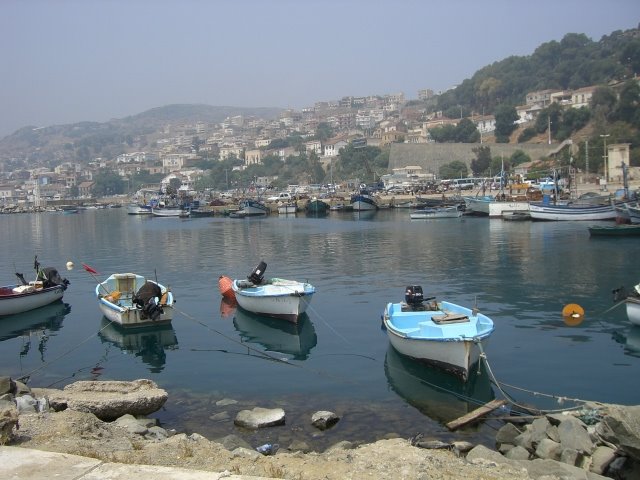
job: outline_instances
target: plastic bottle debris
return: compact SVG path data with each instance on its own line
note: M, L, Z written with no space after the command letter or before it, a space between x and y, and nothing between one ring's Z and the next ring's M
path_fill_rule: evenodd
M266 456L269 455L274 455L280 446L277 444L270 444L268 443L263 445L256 448L257 451L262 454Z

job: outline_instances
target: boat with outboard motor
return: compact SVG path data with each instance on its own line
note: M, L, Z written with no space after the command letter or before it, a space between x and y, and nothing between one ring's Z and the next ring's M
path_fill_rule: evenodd
M297 324L298 319L306 310L315 291L315 287L308 283L278 278L265 279L264 274L267 264L262 260L246 279L238 279L232 280L228 277L222 276L219 280L219 287L223 296L228 297L234 296L240 308L257 314L287 320Z
M20 284L0 286L0 316L4 316L23 313L52 303L62 298L67 287L70 283L66 278L62 278L56 269L52 267L41 268L36 256L34 260L34 269L36 272L36 280L28 282L25 279L23 274L16 272L16 275L20 281Z
M620 287L612 291L614 297L614 301L617 302L621 301L625 304L627 316L630 322L635 326L640 327L640 284L636 284L629 293L625 287Z
M132 273L114 273L95 287L95 294L101 311L107 319L123 327L139 327L162 324L171 322L173 317L173 307L175 299L170 289L156 281L148 280L144 276Z
M494 323L490 318L478 312L477 308L470 309L447 301L436 301L435 297L424 298L421 286L413 285L406 288L404 302L387 304L382 316L382 320L391 344L399 353L437 366L461 377L466 380L471 366L478 362L485 343L494 331Z

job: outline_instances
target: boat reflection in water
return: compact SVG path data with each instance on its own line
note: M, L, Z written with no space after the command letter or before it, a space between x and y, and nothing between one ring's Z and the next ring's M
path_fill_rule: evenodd
M306 312L299 316L297 324L273 318L257 315L246 311L240 308L236 308L233 323L243 342L261 345L268 351L291 355L293 360L306 360L310 352L317 344L317 336L313 325Z
M384 368L388 383L392 390L423 414L434 420L444 424L463 416L482 405L494 399L494 392L486 369L483 364L479 374L477 364L469 373L469 378L466 382L454 375L399 354L393 347L389 346L386 356Z
M0 320L0 341L6 340L38 331L44 333L57 331L61 329L64 318L72 309L69 305L59 300L54 303L31 310L23 313L6 316Z
M177 349L178 343L175 332L171 324L167 324L137 328L123 328L103 317L100 330L98 335L102 342L114 345L119 348L124 352L129 353L141 358L144 363L148 365L151 372L156 373L163 371L166 361L166 350L170 350Z
M32 343L35 339L41 360L45 361L44 355L46 350L46 345L49 338L62 328L62 323L65 317L71 310L70 305L59 301L54 302L54 303L23 313L3 317L0 321L0 341L8 340L22 336L22 343L19 354L20 357L26 357L31 349Z
M640 358L640 326L633 325L626 330L615 330L612 335L613 340L624 346L624 354L627 355Z

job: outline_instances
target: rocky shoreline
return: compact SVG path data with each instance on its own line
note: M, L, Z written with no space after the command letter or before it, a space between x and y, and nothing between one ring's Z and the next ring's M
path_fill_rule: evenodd
M640 479L640 407L597 404L586 405L582 410L538 416L530 422L505 423L496 434L495 450L461 441L448 443L424 439L420 436L409 439L391 438L357 446L345 441L336 444L323 452L312 452L304 442L288 445L264 445L256 449L235 434L211 441L196 433L189 435L164 429L157 420L149 417L165 403L169 395L152 381L143 379L130 382L98 381L73 383L61 390L30 388L7 377L0 377L0 444L87 456L110 462L172 466L270 478L303 479L387 478L426 479L482 478L491 479L567 478L584 479L613 478L631 480ZM242 410L233 422L240 428L263 429L284 424L285 410L257 408ZM332 412L315 412L310 421L319 432L331 428L341 419Z

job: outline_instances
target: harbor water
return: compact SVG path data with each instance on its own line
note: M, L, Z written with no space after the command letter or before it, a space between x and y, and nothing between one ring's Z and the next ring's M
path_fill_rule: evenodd
M444 424L505 392L516 402L551 410L575 405L571 399L640 405L640 389L633 385L640 374L640 327L630 326L623 305L614 307L612 289L639 283L638 241L634 238L590 238L586 222L505 222L500 219L475 218L410 220L407 208L364 213L336 212L314 219L302 214L261 218L156 218L129 215L122 209L86 210L76 214L51 213L0 215L0 239L4 246L0 264L1 284L16 283L16 270L32 280L34 254L43 266L54 266L71 282L63 301L22 315L0 319L0 374L25 379L29 386L61 388L78 380L130 380L147 377L169 392L169 401L155 415L165 428L200 433L211 439L238 434L255 446L276 442L283 447L300 440L319 451L341 440L366 443L395 434L407 438L419 433L444 440L454 437L489 444L499 423L494 419L451 433ZM395 353L380 325L385 303L401 301L406 285L421 285L426 295L468 306L476 306L496 324L486 351L490 372L483 366L467 384ZM177 300L177 312L170 327L130 332L109 325L99 312L94 293L96 282L115 272L137 272L170 287ZM318 289L298 327L254 316L222 301L216 284L220 275L243 278L263 259L267 264L266 276L306 280ZM285 409L286 425L257 431L242 430L232 423L238 411L258 407ZM342 418L334 428L322 433L310 425L311 414L319 410L333 411ZM585 317L579 325L569 326L562 320L562 308L572 302L584 307ZM508 407L493 413L494 417L511 414ZM92 275L82 268L83 262L100 273ZM76 266L69 271L64 267L70 260ZM501 388L491 382L491 373Z

